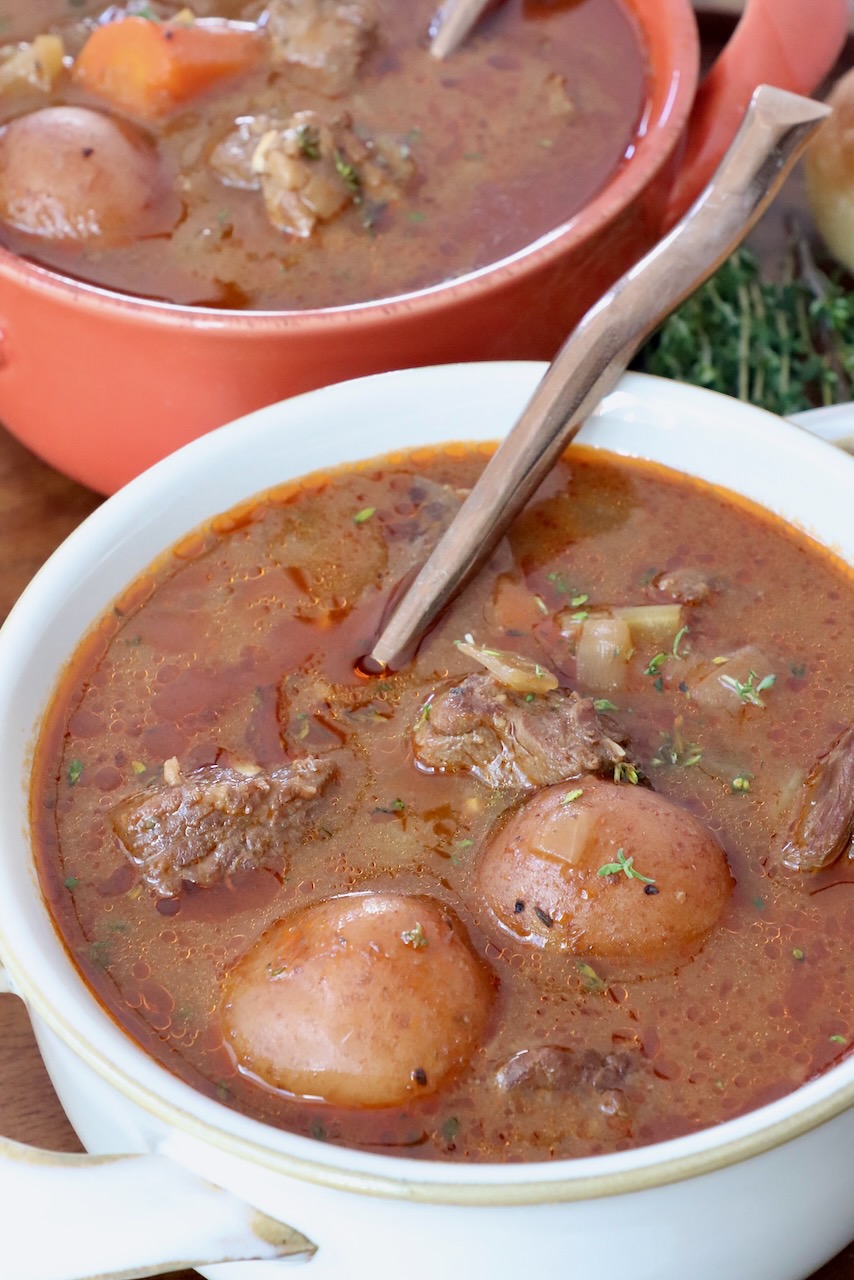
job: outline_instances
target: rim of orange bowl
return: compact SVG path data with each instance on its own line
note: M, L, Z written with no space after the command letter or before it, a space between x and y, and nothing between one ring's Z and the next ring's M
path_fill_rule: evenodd
M514 254L461 276L408 293L339 306L299 310L236 310L178 304L122 293L64 275L0 247L0 276L18 280L53 300L81 306L81 300L96 309L135 315L141 321L167 327L183 326L192 321L194 328L221 328L226 324L239 328L279 330L298 326L302 330L346 323L387 323L389 315L440 312L449 297L472 298L544 267L604 228L617 211L629 205L649 184L672 156L689 118L699 78L699 33L690 0L620 0L635 22L647 61L648 98L629 153L596 196L577 214ZM653 54L649 30L656 21L658 36Z
M516 1164L448 1164L337 1147L283 1131L229 1109L176 1078L125 1035L91 993L69 958L57 982L51 956L38 952L32 965L15 948L7 930L0 926L0 955L17 993L74 1055L120 1094L175 1131L250 1164L296 1180L351 1193L419 1203L494 1207L583 1201L662 1187L727 1168L772 1151L810 1132L854 1107L854 1058L848 1058L774 1102L696 1133L623 1152L570 1160ZM761 410L732 401L730 412L764 418L778 431L785 424ZM800 433L795 438L800 451L829 447ZM31 925L22 925L29 939L37 944ZM695 397L698 389L682 387L679 391ZM52 969L47 983L40 969Z

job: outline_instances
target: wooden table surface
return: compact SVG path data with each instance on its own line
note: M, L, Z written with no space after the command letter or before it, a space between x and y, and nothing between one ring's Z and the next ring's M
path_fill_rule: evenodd
M60 475L33 456L0 426L0 622L42 562L99 502L98 496ZM42 1063L22 1004L10 995L0 998L0 1135L58 1151L73 1152L83 1149L65 1116ZM761 254L772 255L782 242L782 229L786 216L793 211L803 216L803 194L796 177L753 236L752 247ZM854 1242L816 1274L811 1280L854 1280ZM726 32L715 26L706 28L707 45ZM195 1272L172 1273L170 1280L199 1280ZM746 1258L743 1276L721 1280L750 1280L750 1264ZM854 51L849 43L844 65L852 65ZM2 1235L0 1231L0 1276L6 1275L2 1260Z

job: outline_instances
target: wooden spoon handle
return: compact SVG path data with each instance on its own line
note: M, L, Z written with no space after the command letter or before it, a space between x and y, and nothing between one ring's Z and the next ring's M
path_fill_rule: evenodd
M431 20L429 32L431 38L430 53L438 59L446 57L458 47L476 24L484 12L496 4L496 0L446 0Z
M452 523L394 611L370 655L380 667L400 668L410 657L426 630L479 568L512 521L604 395L613 388L639 346L675 307L708 278L743 238L767 206L829 109L821 103L764 85L755 92L743 123L713 180L680 223L609 291L582 319L550 365L521 416L480 477Z

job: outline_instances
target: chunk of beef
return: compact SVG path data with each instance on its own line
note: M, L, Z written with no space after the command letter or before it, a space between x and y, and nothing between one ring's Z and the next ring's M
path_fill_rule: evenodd
M605 772L624 759L626 751L609 733L591 701L572 691L556 689L542 694L518 693L490 675L470 674L449 689L435 695L413 729L416 758L427 768L453 772L467 770L492 787L532 788L546 786L580 774Z
M697 605L707 599L713 588L708 576L693 568L682 568L657 574L652 583L656 590L682 605Z
M854 838L854 727L839 735L830 748L814 765L801 790L782 845L782 860L786 866L799 871L815 871L829 866L840 857L847 848L851 849Z
M333 762L306 757L267 773L252 765L245 770L215 766L201 768L185 778L175 758L164 763L164 785L126 799L111 813L114 830L146 880L161 896L170 897L180 892L184 880L207 888L235 872L263 867L282 869L287 861L288 843L302 833L309 819L311 804L337 771Z
M407 147L388 138L369 139L354 132L348 113L325 117L314 111L301 111L281 120L263 115L238 119L234 130L217 144L210 155L209 165L224 183L233 187L261 191L269 221L275 228L301 238L309 237L320 223L328 222L354 203L388 204L399 198L416 171Z
M622 1088L629 1074L637 1068L636 1056L626 1052L604 1054L594 1049L579 1050L556 1046L544 1046L533 1049L524 1049L512 1056L496 1071L496 1081L500 1088L507 1090L523 1086L530 1088L563 1091L589 1089L599 1094Z
M271 0L262 17L271 38L274 64L284 66L292 83L315 90L329 97L339 97L351 88L357 76L361 62L374 41L377 19L371 4L361 0L344 3L339 0Z

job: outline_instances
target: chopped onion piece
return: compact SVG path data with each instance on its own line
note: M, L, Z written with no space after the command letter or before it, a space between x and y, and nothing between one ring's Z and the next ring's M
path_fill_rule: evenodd
M465 640L456 642L460 651L481 664L501 683L518 692L527 693L545 693L558 687L558 679L553 673L543 666L515 653L493 649L475 643L471 636L467 636Z
M682 607L678 604L655 604L614 608L613 614L627 623L634 643L639 646L649 643L661 648L670 648L676 635L682 626Z
M52 90L64 67L64 47L60 36L48 34L39 35L30 43L0 50L0 91L26 86L48 93Z
M622 690L626 686L627 662L633 653L630 629L624 618L591 616L582 625L576 653L578 682L585 690L599 692Z

